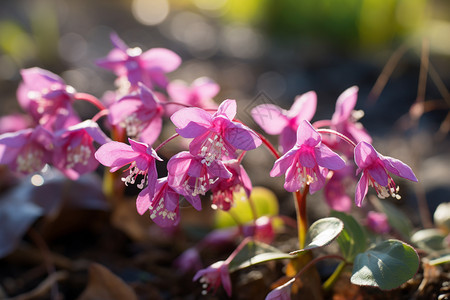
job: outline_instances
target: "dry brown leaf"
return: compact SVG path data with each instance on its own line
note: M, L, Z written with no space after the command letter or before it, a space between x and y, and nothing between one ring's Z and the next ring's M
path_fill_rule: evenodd
M86 288L77 300L121 300L125 299L130 300L138 300L137 296L133 289L117 276L105 267L97 263L93 263L89 268L89 282Z

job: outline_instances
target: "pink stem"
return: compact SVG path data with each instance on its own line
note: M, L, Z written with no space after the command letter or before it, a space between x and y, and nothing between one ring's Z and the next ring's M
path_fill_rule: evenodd
M155 150L156 151L158 151L159 150L169 142L175 138L179 136L179 135L180 134L176 133L174 134L170 137L164 141L159 145L158 146Z
M322 133L326 133L334 135L340 138L349 144L354 148L356 147L356 144L350 139L344 135L334 130L328 129L317 129L317 132Z
M81 100L89 102L97 107L100 111L106 109L106 108L100 100L94 96L86 93L75 93L74 98L77 100Z

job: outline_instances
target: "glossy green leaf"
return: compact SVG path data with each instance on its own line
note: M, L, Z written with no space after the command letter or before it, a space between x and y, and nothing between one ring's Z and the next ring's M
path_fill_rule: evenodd
M283 252L274 247L264 243L256 241L250 241L243 247L229 264L229 271L231 272L248 267L253 265L270 261L275 260L286 259L290 259L294 257Z
M313 223L309 228L306 237L305 244L306 244L305 248L295 251L294 251L289 254L296 254L304 251L313 249L323 247L331 243L342 231L344 227L344 223L340 219L333 217L326 218L320 219Z
M331 212L331 216L338 218L344 223L344 229L342 233L338 236L337 241L339 243L342 255L346 260L350 262L354 260L355 256L360 253L365 251L367 247L366 236L363 229L359 224L354 218L355 217L342 212L334 211Z
M378 287L383 290L388 290L396 288L414 276L418 269L419 265L419 258L415 250L409 245L398 240L391 239L380 243L363 253L357 255L354 262L353 273L351 279L352 284Z

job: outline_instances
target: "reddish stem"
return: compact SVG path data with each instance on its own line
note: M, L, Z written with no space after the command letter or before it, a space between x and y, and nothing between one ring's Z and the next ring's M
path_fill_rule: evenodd
M303 192L298 191L294 192L295 203L297 218L298 235L299 239L299 246L302 250L305 246L306 236L308 228L306 199L306 196L309 190L309 185L305 184L304 189L303 187Z
M325 133L332 134L340 138L349 144L354 148L356 147L356 144L350 139L344 135L334 130L328 129L317 129L317 132L321 133Z
M331 125L331 120L320 120L315 122L311 125L315 128L326 127L330 127Z
M100 110L92 119L92 121L97 122L100 118L109 114L109 110L107 109L102 109L104 110Z
M106 109L106 108L100 100L94 96L86 93L75 93L74 95L74 99L77 100L81 100L89 102L97 107L100 111Z

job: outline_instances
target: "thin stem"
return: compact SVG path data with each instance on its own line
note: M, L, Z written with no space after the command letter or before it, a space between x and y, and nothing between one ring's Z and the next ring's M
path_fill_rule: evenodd
M279 159L281 156L270 142L262 135L256 132L256 133L260 138L265 146L266 146L276 159Z
M344 260L342 260L337 267L331 276L324 282L322 286L324 291L329 291L335 283L345 268L347 264L348 263Z
M306 196L309 190L309 185L305 184L304 189L303 187L303 192L298 191L294 192L295 204L297 219L298 234L299 242L299 246L301 250L305 247L306 235L308 228L306 200Z
M228 265L236 256L252 239L251 237L246 237L248 238L243 239L241 243L238 246L230 255L225 261L224 264Z
M332 134L340 138L349 144L354 148L356 147L356 144L350 139L344 135L334 130L328 129L317 129L317 132L321 133L325 133Z
M179 136L179 135L180 134L176 133L174 134L170 137L164 141L159 145L158 146L155 150L157 152L159 150L169 142L175 138Z
M100 111L92 118L92 121L96 122L102 117L108 115L109 111L108 109L104 109Z
M311 125L315 128L325 127L329 127L331 124L331 120L320 120L315 122Z
M89 102L97 107L100 111L106 109L106 108L100 100L94 96L86 93L75 93L74 98L76 100L81 100Z
M254 223L256 222L258 216L257 213L255 205L253 199L252 201L252 197L248 197L248 201L251 211Z

